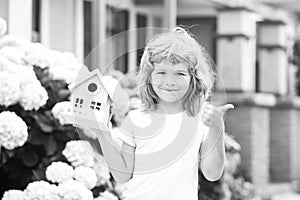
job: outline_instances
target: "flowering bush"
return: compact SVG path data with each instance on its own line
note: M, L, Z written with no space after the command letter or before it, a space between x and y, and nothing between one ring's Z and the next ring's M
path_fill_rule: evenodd
M46 48L42 44L29 42L12 35L3 35L6 31L6 23L0 17L0 145L1 149L0 154L0 197L5 200L24 199L93 199L108 190L118 196L114 190L114 186L107 168L103 164L101 172L96 173L95 169L101 169L95 164L94 157L82 150L89 146L87 141L78 141L79 137L77 130L72 126L66 125L60 115L64 102L68 102L70 94L67 85L75 79L81 65L72 53L54 51ZM88 174L88 179L82 174ZM80 148L78 144L85 144Z

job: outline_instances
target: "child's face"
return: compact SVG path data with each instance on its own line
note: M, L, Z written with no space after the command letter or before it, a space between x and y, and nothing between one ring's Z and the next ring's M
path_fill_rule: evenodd
M158 64L154 62L154 70L151 75L152 81L152 86L154 90L160 99L162 101L170 103L179 102L181 102L182 99L184 95L185 95L189 88L190 78L191 78L187 68L188 67L181 63L177 64L173 64L168 61L166 61Z

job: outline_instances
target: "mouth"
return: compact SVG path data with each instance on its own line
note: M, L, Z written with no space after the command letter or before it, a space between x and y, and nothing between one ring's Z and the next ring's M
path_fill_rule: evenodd
M169 92L174 92L178 91L178 89L174 89L164 88L160 88L161 90Z

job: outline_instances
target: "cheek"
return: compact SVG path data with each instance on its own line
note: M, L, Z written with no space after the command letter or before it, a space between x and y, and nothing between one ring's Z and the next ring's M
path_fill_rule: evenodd
M186 88L189 88L190 83L191 79L190 77L187 77L183 79L182 82L182 86Z

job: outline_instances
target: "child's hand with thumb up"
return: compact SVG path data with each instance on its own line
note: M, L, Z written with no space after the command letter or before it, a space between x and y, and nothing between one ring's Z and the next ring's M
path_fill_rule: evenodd
M234 108L234 105L232 104L227 104L220 106L215 106L206 102L205 102L202 107L201 118L204 124L209 127L213 128L217 128L223 130L224 128L224 122L223 117L226 111L227 111Z

